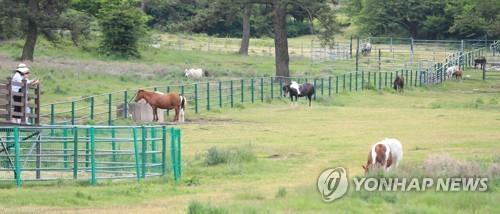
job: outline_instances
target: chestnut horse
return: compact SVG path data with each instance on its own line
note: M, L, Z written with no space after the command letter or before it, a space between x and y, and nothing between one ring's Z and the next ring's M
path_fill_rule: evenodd
M187 102L184 96L180 95L177 93L172 93L164 94L160 92L156 92L148 91L141 89L137 91L135 98L135 102L139 101L139 100L143 99L152 107L153 111L153 121L158 121L157 108L170 110L171 109L175 109L175 113L174 122L184 122L184 114L186 103Z

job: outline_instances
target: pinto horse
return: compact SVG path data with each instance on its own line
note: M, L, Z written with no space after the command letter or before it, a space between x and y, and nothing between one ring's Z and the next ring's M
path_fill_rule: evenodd
M177 93L172 93L164 94L160 92L156 92L148 91L141 89L137 91L135 98L135 102L139 101L139 100L143 99L152 107L153 111L153 121L158 121L158 117L157 110L158 108L163 109L172 110L170 109L175 109L175 113L174 120L176 122L184 122L184 113L187 102L184 96L180 95Z
M369 43L365 43L361 50L362 55L365 56L371 53L372 46L371 43L367 42Z
M394 90L398 91L399 92L403 92L404 86L405 81L403 76L402 75L398 75L397 77L396 75L395 81L394 79L393 86Z
M368 155L367 164L362 166L366 174L371 170L377 169L382 167L385 171L388 171L398 167L399 163L403 157L403 151L402 146L399 140L390 138L387 138L373 145Z
M293 81L282 87L283 93L284 91L283 96L285 97L290 96L292 102L294 101L293 99L295 96L295 101L297 101L297 98L306 96L308 98L309 102L309 106L311 106L311 103L312 97L315 93L315 89L313 85L309 83L305 83L301 85L294 81Z

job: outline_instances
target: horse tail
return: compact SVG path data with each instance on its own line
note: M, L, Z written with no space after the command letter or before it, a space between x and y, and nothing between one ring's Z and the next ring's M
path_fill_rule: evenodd
M185 110L185 107L187 103L186 98L184 96L180 95L180 100L181 100L180 104L180 108L183 110Z
M187 104L186 98L184 96L180 95L179 94L180 100L180 107L179 114L180 112L179 121L181 122L185 122L185 108Z

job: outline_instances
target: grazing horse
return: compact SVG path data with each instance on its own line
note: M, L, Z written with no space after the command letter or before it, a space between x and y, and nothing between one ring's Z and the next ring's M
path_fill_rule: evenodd
M136 92L135 98L135 102L139 101L139 100L143 99L152 107L153 111L153 121L158 121L157 108L170 110L171 109L175 109L175 113L174 120L176 122L184 122L184 113L187 102L184 96L180 95L177 93L172 93L164 94L160 92L156 92L148 91L141 89Z
M361 50L362 55L365 56L371 53L371 47L372 49L371 43L367 42L369 43L365 43Z
M394 90L398 91L399 92L403 92L405 81L403 76L401 75L397 75L393 83L393 86Z
M301 85L294 81L292 81L292 82L285 85L282 89L284 93L283 94L284 97L290 96L292 103L295 96L295 101L297 101L297 98L306 96L308 98L309 102L309 106L311 106L311 101L312 97L315 93L315 89L313 85L309 83L305 83Z
M453 77L457 80L462 80L463 72L463 71L459 69L460 70L458 70L454 72L453 71L452 77Z
M455 66L451 66L447 68L446 73L446 79L451 79L453 75L453 73L454 73L459 70L460 70L459 66L457 65L453 65Z
M399 163L403 157L403 151L402 146L399 140L391 138L387 138L373 145L368 155L367 164L362 166L366 174L371 170L376 169L382 167L386 171L388 171L398 167Z
M474 68L475 70L478 64L480 65L480 69L483 70L486 65L487 61L485 57L483 56L480 57L476 59L474 59Z

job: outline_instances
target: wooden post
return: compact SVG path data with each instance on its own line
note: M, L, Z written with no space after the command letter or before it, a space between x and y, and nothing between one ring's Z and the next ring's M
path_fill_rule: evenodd
M13 112L12 104L13 100L12 91L12 79L13 78L9 77L7 79L7 98L6 96L7 104L7 120L10 121L11 121L12 117L12 110Z
M35 92L36 96L35 103L36 107L35 112L36 116L35 123L36 125L40 125L41 121L40 120L40 105L41 93L40 86L38 83L36 86Z
M22 81L22 98L21 102L22 104L21 108L22 116L21 120L23 124L26 124L28 122L27 119L27 113L26 109L28 106L27 100L28 98L28 92L29 88L28 87L27 81L28 80L24 79Z

